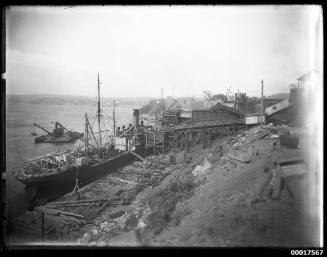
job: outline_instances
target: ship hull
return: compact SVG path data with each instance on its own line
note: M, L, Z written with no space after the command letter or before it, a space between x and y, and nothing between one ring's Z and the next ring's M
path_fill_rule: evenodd
M78 169L78 177L80 185L86 184L109 173L113 172L122 167L130 163L135 160L135 156L128 152L124 152L116 156L98 163L86 166L78 167L80 168L73 167L63 172L53 175L45 176L36 178L36 177L24 179L16 178L20 181L26 185L26 187L44 188L57 187L63 187L76 184L76 179L77 171Z
M81 136L73 136L75 137L65 136L60 137L46 136L36 137L34 140L35 143L68 143L73 142L82 137L83 137L83 134L79 135Z

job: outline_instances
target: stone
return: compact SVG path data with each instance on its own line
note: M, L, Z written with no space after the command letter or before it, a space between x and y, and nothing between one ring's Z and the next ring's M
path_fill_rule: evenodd
M127 219L125 225L125 229L128 231L132 229L137 226L138 220L136 216L136 214L131 214Z
M119 211L109 214L109 217L113 219L115 219L121 217L123 215L124 215L125 212L123 210L119 210Z
M83 236L83 237L82 241L81 239L82 243L88 243L91 239L91 235L89 233L85 233Z
M94 225L99 226L101 222L99 219L95 219L94 221Z
M108 223L109 222L104 222L100 224L100 227L102 230L105 229Z
M91 230L91 233L96 236L97 234L98 236L98 230L95 228Z

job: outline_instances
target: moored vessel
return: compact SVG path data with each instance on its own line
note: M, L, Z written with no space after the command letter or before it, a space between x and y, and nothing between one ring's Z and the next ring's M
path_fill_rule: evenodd
M26 185L27 187L46 188L55 186L74 185L78 178L79 183L84 184L115 170L131 162L136 158L134 153L141 155L143 154L143 144L142 133L138 133L138 129L131 127L116 137L115 134L109 138L109 142L103 142L100 125L101 114L100 101L100 83L98 74L98 108L97 112L98 124L98 139L96 136L86 114L85 115L85 129L84 138L78 138L84 142L84 148L73 151L67 150L64 152L57 152L34 158L21 164L20 169L15 172L15 178Z
M55 122L55 127L52 132L36 123L33 123L33 125L48 133L46 135L42 135L38 137L37 136L34 140L35 143L66 143L73 142L80 138L84 136L84 135L85 134L74 131L69 130L62 125L61 123L57 122ZM36 133L31 134L36 136Z

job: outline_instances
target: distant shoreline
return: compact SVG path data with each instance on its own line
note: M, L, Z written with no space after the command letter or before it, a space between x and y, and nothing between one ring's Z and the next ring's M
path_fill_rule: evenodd
M32 104L60 105L81 105L96 106L97 102L97 98L93 96L78 96L56 95L36 95L32 94L30 95L6 95L6 100L7 104L27 103ZM116 101L116 105L127 106L142 106L148 102L150 98L142 97L134 97L136 98L130 97L123 98L101 97L101 106L113 106L113 102Z

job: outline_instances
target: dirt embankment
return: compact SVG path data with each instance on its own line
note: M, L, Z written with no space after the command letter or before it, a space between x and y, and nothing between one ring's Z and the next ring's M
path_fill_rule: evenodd
M264 191L266 202L252 203L269 174L263 170L272 166L272 161L276 158L298 155L299 151L285 149L275 144L276 138L269 135L261 134L258 128L254 128L245 135L240 135L235 138L227 138L214 142L210 148L203 150L200 145L192 149L190 153L183 152L176 155L178 161L183 163L175 166L171 175L159 186L154 190L146 190L138 196L134 204L138 206L140 219L135 233L138 240L138 245L159 246L308 246L317 245L317 220L307 212L309 183L308 176L297 176L297 174L308 174L308 168L302 164L295 166L284 167L284 171L290 176L285 176L285 180L291 191L292 195L284 188L279 199L273 201L269 196L269 190ZM245 156L251 156L250 162L244 162L229 158L230 153L238 154L239 158L246 160ZM124 242L122 237L119 242Z

